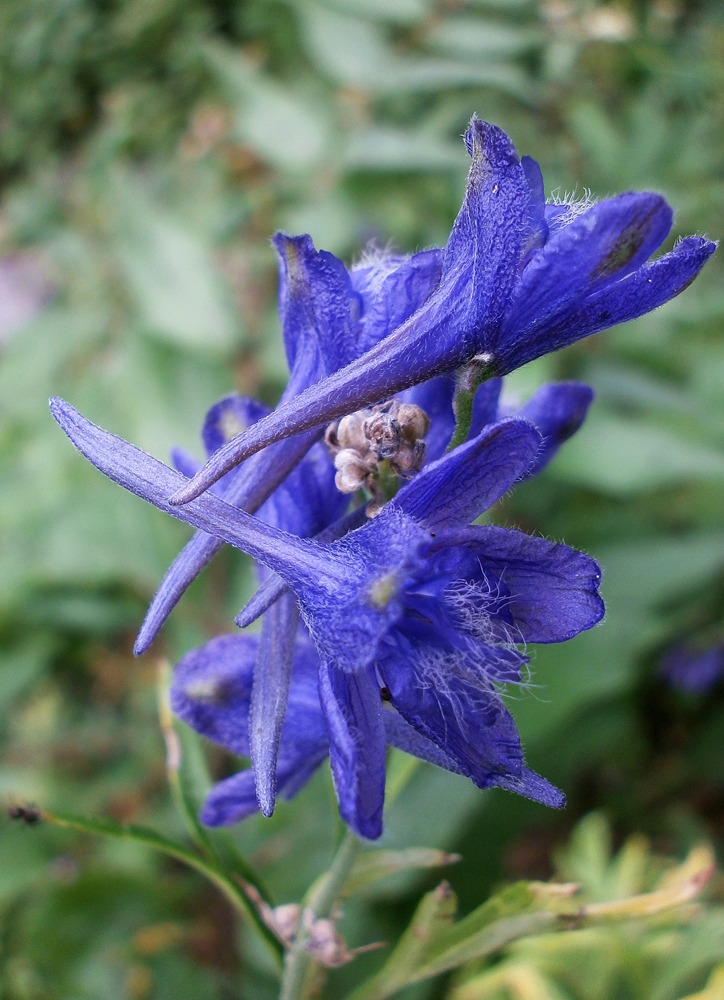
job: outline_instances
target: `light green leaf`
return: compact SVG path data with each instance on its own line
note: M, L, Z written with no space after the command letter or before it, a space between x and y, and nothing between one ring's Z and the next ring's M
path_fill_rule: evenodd
M381 27L364 20L333 11L312 0L308 0L299 7L311 56L325 72L339 83L381 95L410 92L420 93L462 86L491 86L517 95L524 99L530 96L530 88L524 73L514 66L503 62L463 62L457 59L402 57L390 46Z
M456 896L444 881L437 888L423 896L408 927L380 972L351 995L348 1000L384 1000L415 980L416 974L437 938L449 927L457 908Z
M304 98L295 90L283 86L264 74L239 52L230 50L218 44L206 45L204 52L211 67L218 75L232 103L236 116L234 130L236 138L246 143L265 161L281 170L297 173L312 169L329 158L332 139L332 127L323 105Z
M239 340L239 324L231 303L230 294L214 264L210 248L201 237L154 202L139 179L126 171L115 175L114 192L117 206L116 227L116 251L144 327L148 332L181 346L217 352L231 350Z
M427 43L434 48L451 55L472 58L493 57L504 58L516 55L542 44L543 39L540 33L534 29L508 25L501 22L461 16L440 20L433 25L426 37Z
M624 495L693 479L724 480L724 452L679 435L670 430L637 420L600 412L591 416L580 431L557 456L553 467L557 476L606 493Z
M429 848L410 848L398 851L377 850L364 852L357 857L352 871L344 887L344 896L353 896L391 876L408 871L448 866L460 860L460 856Z

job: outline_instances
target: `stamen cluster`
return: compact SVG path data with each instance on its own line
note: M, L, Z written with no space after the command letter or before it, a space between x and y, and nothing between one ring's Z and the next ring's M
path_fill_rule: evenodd
M372 495L372 501L367 507L368 517L375 516L389 497L385 495L385 488L389 483L389 475L409 477L422 468L426 448L423 439L430 425L428 415L415 403L405 403L395 399L346 416L328 426L325 433L325 441L333 456L336 471L335 485L342 493L353 494L363 487Z

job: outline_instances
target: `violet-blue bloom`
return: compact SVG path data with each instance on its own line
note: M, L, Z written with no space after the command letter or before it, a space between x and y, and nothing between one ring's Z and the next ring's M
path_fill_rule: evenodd
M258 804L264 816L273 814L277 790L278 753L291 676L298 612L294 595L289 593L265 611L259 643L248 710L250 718L248 751L252 758ZM337 491L334 484L335 471L325 446L316 442L258 510L258 516L265 522L302 537L314 536L340 519L349 499ZM232 395L216 403L208 413L202 431L202 438L208 454L212 454L239 425L248 426L270 410L250 397ZM179 471L188 476L198 464L178 448L173 454L174 464ZM212 488L222 498L233 488L236 472L232 471ZM262 565L262 580L272 574Z
M540 168L529 156L520 159L510 139L500 128L473 118L464 140L472 160L464 200L445 248L426 260L439 265L439 279L435 285L436 267L425 272L430 279L427 298L363 355L290 400L216 452L199 474L172 497L174 503L185 503L202 492L229 469L274 442L324 424L438 375L473 363L484 377L501 376L540 356L616 324L647 313L680 293L692 282L716 246L704 238L688 237L655 261L648 260L670 234L672 210L661 196L653 193L627 193L593 204L546 205Z
M506 417L519 416L533 423L541 435L542 443L536 458L522 478L528 478L541 472L561 447L582 425L594 395L590 386L577 382L546 383L521 407L508 406L501 398L504 379L491 379L479 387L475 397L469 438L473 438L485 428ZM451 376L440 376L405 392L398 398L419 405L430 418L430 428L425 438L426 445L425 460L431 462L442 456L454 432L455 420L452 406L454 382ZM238 627L247 627L269 608L287 589L284 581L272 573L235 619ZM342 537L347 531L340 530L327 537L321 536L320 540L330 541ZM350 531L364 522L351 520Z
M342 816L359 835L375 838L381 835L386 741L381 690L406 722L445 753L479 787L501 786L551 805L561 805L562 795L525 767L517 729L495 686L519 678L527 660L518 643L563 641L598 623L604 611L598 592L600 569L592 559L563 545L493 526L470 526L470 522L497 500L536 461L542 438L533 425L519 418L501 421L427 467L388 503L374 520L327 546L273 528L208 493L179 508L166 499L180 484L180 475L126 442L94 426L62 400L51 401L53 415L80 451L111 479L169 513L244 550L279 574L292 587L320 658L319 692L330 741L331 764Z
M280 232L272 239L279 258L279 310L290 377L279 404L283 406L308 387L350 363L417 310L439 280L441 261L440 251L426 251L407 257L379 254L369 258L348 274L342 262L326 251L317 251L309 236L290 237ZM224 494L226 501L254 513L319 437L322 431L316 429L280 442L228 478ZM174 561L152 601L133 649L139 656L150 646L175 604L223 544L217 539L198 532ZM219 411L218 404L208 414L203 434L208 459L263 415L252 408Z
M259 653L259 640L255 635L223 635L186 654L175 668L170 702L175 713L200 734L240 756L250 756L250 710L255 668ZM300 626L296 638L287 714L283 725L277 767L278 791L286 798L292 797L329 755L329 741L318 692L319 658L305 628ZM249 768L217 783L209 793L201 813L201 821L210 826L229 825L240 821L258 810L254 771ZM387 743L449 770L458 771L456 765L435 745L416 732L388 703L383 711Z
M688 694L700 694L708 692L724 678L724 644L719 644L703 650L696 650L684 645L675 647L665 656L660 668L660 675L671 686Z

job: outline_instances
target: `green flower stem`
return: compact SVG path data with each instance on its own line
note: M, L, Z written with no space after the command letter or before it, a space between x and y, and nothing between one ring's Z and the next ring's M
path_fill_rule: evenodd
M42 810L41 819L58 826L97 835L134 841L161 852L184 863L209 879L224 895L236 911L256 929L277 963L281 960L282 948L276 936L264 922L253 900L249 898L243 886L237 883L210 860L148 828L120 824L107 818L91 818L46 812Z
M303 902L299 926L294 942L286 957L279 1000L305 1000L313 961L311 954L304 948L309 938L304 919L305 913L310 913L313 920L329 917L335 902L340 896L350 874L360 847L359 839L349 829L342 839L331 866L325 875L312 885Z
M456 384L453 401L453 405L456 421L455 431L447 449L449 451L464 443L467 439L471 425L475 393L481 384L493 377L494 373L489 364L481 359L474 359L456 371Z

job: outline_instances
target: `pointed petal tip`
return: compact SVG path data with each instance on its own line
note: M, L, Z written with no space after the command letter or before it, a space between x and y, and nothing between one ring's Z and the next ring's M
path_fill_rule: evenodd
M147 640L142 634L142 631L140 631L133 645L133 655L138 657L144 654L151 645L152 639Z
M489 162L493 166L500 166L511 163L516 164L520 162L516 149L510 138L502 128L482 120L474 113L465 134L464 141L468 152L474 162L481 160Z

